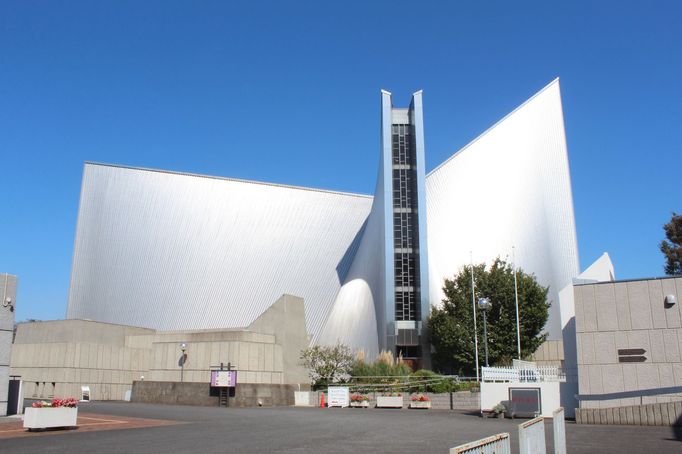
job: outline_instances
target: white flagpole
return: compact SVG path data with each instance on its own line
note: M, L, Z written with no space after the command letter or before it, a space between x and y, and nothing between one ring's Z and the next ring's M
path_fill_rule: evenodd
M514 272L515 299L516 313L516 319L517 341L517 349L518 359L521 360L521 348L520 333L519 310L518 292L517 277L517 270L515 262L515 248L516 247L512 246L512 257Z
M470 250L471 269L472 287L472 298L473 316L474 326L475 348L475 357L476 375L476 379L478 383L480 381L479 376L479 367L478 348L477 331L476 314L475 291L474 267L473 264L473 254Z

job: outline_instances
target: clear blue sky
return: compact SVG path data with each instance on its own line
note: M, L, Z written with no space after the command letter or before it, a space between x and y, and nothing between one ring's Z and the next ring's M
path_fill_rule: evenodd
M557 76L561 79L581 264L584 269L605 250L611 253L619 279L663 275L659 242L671 211L682 212L682 1L454 2L365 2L324 2L130 1L3 1L0 5L0 173L2 217L0 224L0 271L20 276L17 318L57 319L65 315L82 170L85 160L208 174L365 193L373 193L379 152L379 89L392 90L395 104L406 104L412 91L424 89L427 166L429 171Z

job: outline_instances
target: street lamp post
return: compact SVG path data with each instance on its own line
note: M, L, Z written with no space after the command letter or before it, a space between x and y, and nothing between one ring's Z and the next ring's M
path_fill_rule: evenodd
M476 377L476 381L480 383L479 370L478 344L477 331L476 315L475 292L475 282L473 260L473 254L474 253L470 252L471 266L471 274L472 296L472 302L474 331L475 351L475 359Z
M480 298L478 301L478 305L481 310L483 314L484 328L484 334L485 356L485 361L486 367L489 367L488 354L488 350L487 327L487 318L486 314L488 309L490 308L491 304L490 300L487 298Z
M512 263L514 270L514 280L515 298L516 320L517 347L517 355L519 360L521 360L521 348L520 333L519 310L518 288L517 281L517 270L515 262L515 248L516 247L512 246Z
M181 372L181 382L185 381L184 380L184 365L186 360L186 356L185 351L186 353L187 344L183 342L180 345L182 353L180 360Z

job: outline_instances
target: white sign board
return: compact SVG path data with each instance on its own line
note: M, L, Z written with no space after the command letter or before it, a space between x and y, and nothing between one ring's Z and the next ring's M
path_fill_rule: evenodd
M211 371L211 386L216 387L235 387L236 385L237 371L222 371L224 370L217 371L213 370L215 371Z
M340 407L344 408L349 406L349 387L328 387L328 407Z
M80 401L83 402L91 401L90 400L90 387L88 386L81 386L81 388L82 396Z

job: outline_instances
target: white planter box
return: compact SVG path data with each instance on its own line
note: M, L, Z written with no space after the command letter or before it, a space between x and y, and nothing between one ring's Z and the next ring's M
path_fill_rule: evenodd
M369 406L369 401L361 401L355 402L351 401L350 403L350 407L357 408L368 408Z
M431 407L431 402L429 401L411 401L410 404L410 408L419 409L430 409Z
M376 399L376 406L380 408L403 408L403 396L378 396Z
M23 427L27 429L39 429L59 427L77 427L77 414L78 408L59 407L57 408L38 408L28 407L25 411Z

